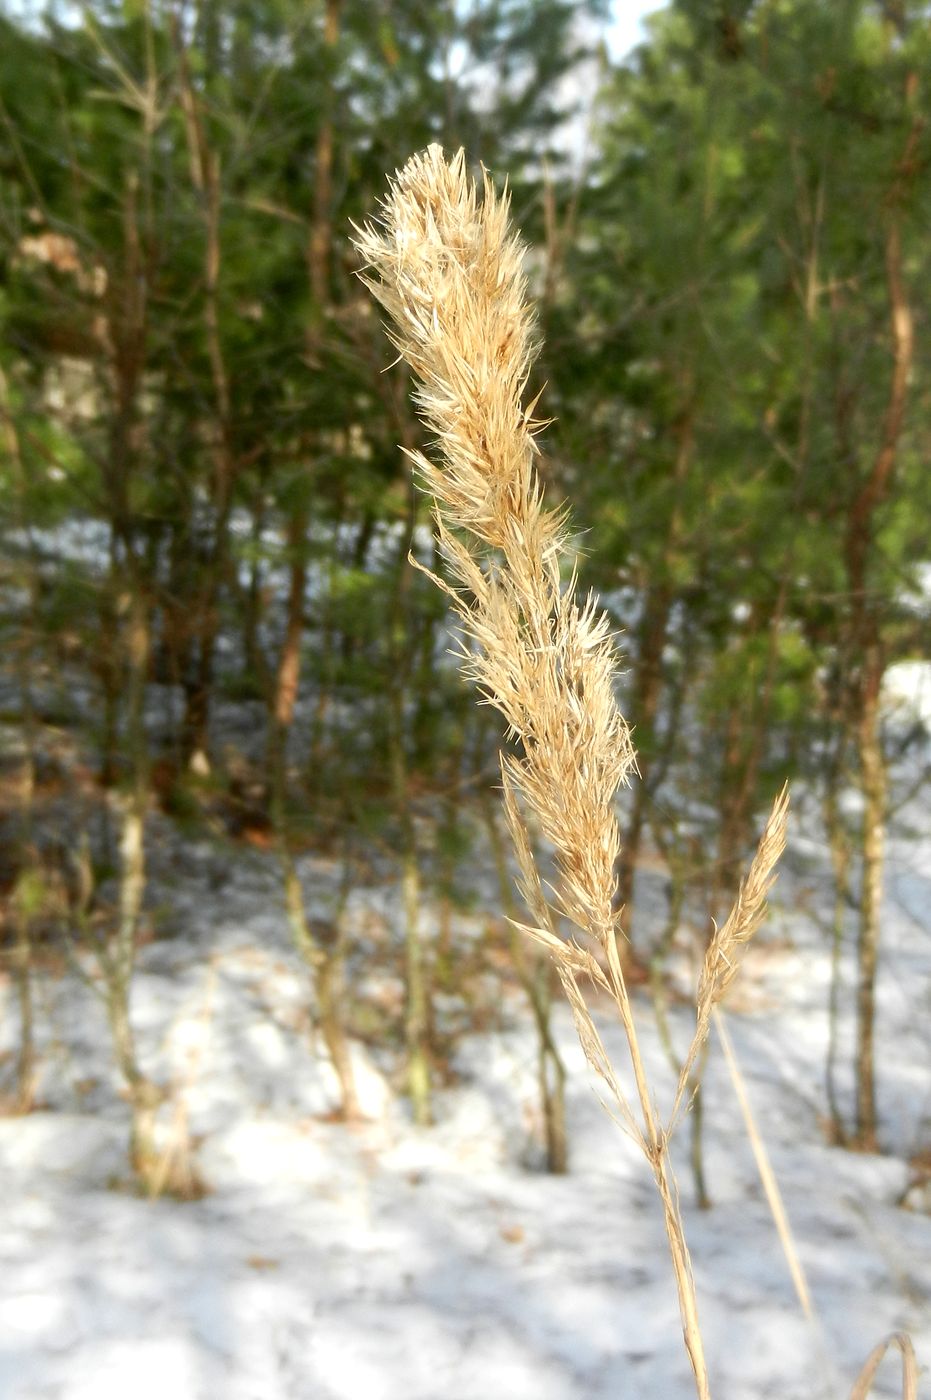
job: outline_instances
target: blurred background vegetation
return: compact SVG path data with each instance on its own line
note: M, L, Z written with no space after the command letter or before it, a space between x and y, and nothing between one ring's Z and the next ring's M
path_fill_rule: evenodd
M835 881L833 1014L838 1015L843 961L856 1006L855 1096L841 1103L828 1073L831 1131L837 1141L876 1144L873 1017L885 835L890 809L929 762L920 724L891 724L881 702L888 671L929 654L931 429L926 290L931 283L931 7L916 0L676 0L653 16L633 53L612 60L608 0L128 0L0 12L0 427L6 951L17 979L23 1028L16 1101L27 1104L32 1068L30 974L46 926L62 921L91 948L136 1121L134 1151L143 1168L154 1093L137 1061L129 1012L129 986L144 908L151 814L275 852L290 926L315 978L319 1015L350 1114L355 1100L345 1048L344 936L309 919L294 861L305 849L334 850L350 872L367 842L390 855L404 886L407 1059L417 1115L429 1115L433 991L442 986L460 859L472 824L494 835L497 728L457 678L442 599L406 563L409 549L440 569L402 450L421 445L407 382L355 272L350 223L371 216L392 170L433 140L508 179L540 318L546 490L572 502L581 567L623 629L622 708L634 727L642 781L625 797L619 886L634 967L660 959L688 907L721 917L764 808L785 776L800 779L831 855ZM541 1030L544 1093L558 1096L562 1070L547 1037L545 976L520 965ZM640 909L636 873L648 858L664 870L666 911ZM421 938L425 881L448 915L429 948ZM55 826L36 817L49 790L69 799ZM56 766L50 736L65 734L76 746Z

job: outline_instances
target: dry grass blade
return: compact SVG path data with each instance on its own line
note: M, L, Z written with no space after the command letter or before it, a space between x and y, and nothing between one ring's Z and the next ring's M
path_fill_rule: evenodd
M873 1348L850 1394L850 1400L867 1400L878 1369L890 1346L896 1346L901 1353L902 1361L902 1400L918 1400L918 1367L913 1345L907 1333L897 1332L892 1334Z
M785 848L789 802L788 786L784 786L774 803L746 878L741 885L733 907L725 923L717 929L706 951L698 983L696 1025L691 1045L681 1070L669 1126L669 1132L690 1089L692 1073L698 1056L707 1039L713 1010L722 1000L737 974L741 952L759 927L765 915L767 897L774 881L774 869Z
M716 1008L713 1014L716 1028L723 1050L766 1197L800 1304L806 1316L811 1320L814 1316L813 1305L804 1270L796 1247L778 1183L763 1139L756 1122L743 1077L723 1014Z

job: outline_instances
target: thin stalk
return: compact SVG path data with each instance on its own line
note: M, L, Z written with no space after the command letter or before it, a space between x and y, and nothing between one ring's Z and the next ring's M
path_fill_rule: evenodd
M629 997L614 938L605 939L610 980L626 1037L643 1125L641 1144L650 1163L663 1208L664 1222L674 1272L685 1346L692 1367L698 1400L710 1400L710 1387L699 1320L696 1288L680 1209L678 1191L668 1160L668 1134L659 1124L649 1087Z
M814 1310L807 1282L794 1240L780 1191L763 1138L758 1128L741 1071L724 1017L719 1008L715 1008L713 1015L716 1030L719 1037L759 1174L800 1305L808 1319L814 1318Z

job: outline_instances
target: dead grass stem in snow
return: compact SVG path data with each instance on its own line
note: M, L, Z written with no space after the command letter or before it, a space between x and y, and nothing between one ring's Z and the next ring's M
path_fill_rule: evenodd
M502 713L521 754L501 757L505 809L519 864L521 890L533 920L522 928L551 954L567 995L585 1054L650 1163L663 1207L687 1349L700 1397L710 1396L691 1268L668 1150L669 1134L688 1089L690 1070L707 1035L712 1011L732 979L738 950L760 923L773 865L784 845L787 797L779 797L734 911L712 940L699 983L695 1034L668 1125L661 1121L650 1091L618 948L621 935L614 903L619 836L614 806L618 788L637 768L628 729L615 700L615 655L608 620L591 595L580 599L574 573L563 581L568 551L565 515L546 507L537 470L535 403L523 403L535 350L534 320L522 269L523 249L508 225L508 198L498 197L486 173L481 198L460 152L448 161L436 145L411 159L391 182L379 225L357 230L357 246L367 266L363 279L390 316L393 341L417 377L417 407L435 442L434 457L412 453L420 484L433 500L436 526L450 582L433 578L448 594L465 628L461 659L487 701ZM613 997L626 1035L636 1088L631 1103L617 1077L585 999L586 981ZM526 826L524 808L532 811L555 854L558 875L553 904L545 894ZM566 918L581 936L561 937L558 918Z

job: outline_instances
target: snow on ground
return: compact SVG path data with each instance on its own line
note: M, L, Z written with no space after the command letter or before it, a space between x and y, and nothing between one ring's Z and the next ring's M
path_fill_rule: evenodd
M926 732L931 733L931 663L920 660L909 660L895 663L888 668L884 677L884 697L888 708L901 719L922 725Z
M517 993L508 990L489 1029L459 1042L452 1083L437 1094L435 1128L413 1129L395 1085L397 1048L354 1045L367 1123L351 1128L327 1120L335 1101L333 1078L310 1032L305 977L288 944L274 864L267 853L185 842L162 828L153 858L163 936L143 948L132 1009L146 1066L183 1107L210 1193L197 1202L139 1199L124 1189L127 1116L107 1054L102 1008L87 989L59 971L39 983L43 1108L26 1118L0 1120L0 1396L5 1400L200 1400L683 1400L692 1393L659 1211L644 1162L599 1107L566 1011L558 1011L558 1034L570 1071L571 1175L558 1180L533 1169L534 1041ZM859 1157L825 1146L822 1131L827 945L811 914L825 905L828 876L818 842L803 840L804 814L784 866L773 916L748 960L728 1022L782 1189L819 1317L810 1325L796 1303L719 1049L713 1048L706 1078L707 1167L714 1209L693 1209L685 1132L675 1150L715 1400L814 1400L845 1395L871 1346L894 1328L909 1330L925 1366L931 1359L931 1217L898 1206L910 1178L906 1158L931 1141L931 972L928 955L931 849L926 811L914 810L907 838L891 844L880 992L879 1049L883 1136L895 1155ZM352 892L362 958L399 929L394 888L373 882ZM637 1001L651 1070L662 1097L671 1082L646 997ZM328 861L307 857L301 872L322 913L338 877ZM12 992L2 988L0 1032L9 1048L17 1034ZM357 996L379 983L363 962L352 965ZM874 1395L897 1394L892 1360ZM678 1039L688 1036L684 1009L672 1008ZM460 919L465 938L482 926L478 915ZM605 1032L618 1064L624 1060L618 1033Z

